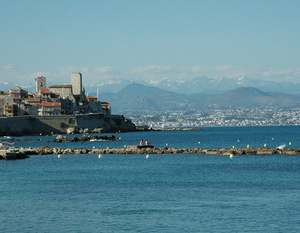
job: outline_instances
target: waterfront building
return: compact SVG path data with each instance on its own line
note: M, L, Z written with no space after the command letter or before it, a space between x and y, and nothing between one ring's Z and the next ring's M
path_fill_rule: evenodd
M47 98L48 99L54 97L52 96L53 94L50 89L51 88L42 88L40 89L38 94L43 98Z
M61 115L61 103L53 103L45 102L47 103L42 103L39 105L40 107L38 111L38 115L42 116L57 115Z
M9 105L13 104L13 102L14 98L12 96L8 95L0 95L0 107L3 107L5 105Z
M86 99L88 103L96 103L98 101L97 97L88 95L87 97L86 95Z
M27 98L28 96L28 91L25 90L19 87L16 89L10 89L9 92L11 96L19 98Z
M50 88L50 92L55 93L55 94L60 96L62 98L66 98L70 99L74 101L75 99L72 92L72 85L68 84L66 85L53 85L48 88Z
M9 105L4 105L3 110L3 115L10 117L13 116L17 116L18 114L18 106L14 104L7 104Z

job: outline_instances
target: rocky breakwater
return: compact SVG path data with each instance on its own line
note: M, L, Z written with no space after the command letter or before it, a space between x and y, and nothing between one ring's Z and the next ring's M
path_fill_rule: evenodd
M29 158L28 154L32 154L32 151L30 150L25 149L21 148L22 149L16 148L5 148L1 147L0 150L0 160L13 160L24 159Z
M62 135L58 135L54 140L54 142L60 143L63 142L77 142L82 141L80 142L93 141L114 141L118 139L113 135L108 135L100 136L94 135L92 136L88 135L84 135L80 138L76 137L68 138L67 137Z
M51 148L47 146L42 146L44 147L32 148L30 149L32 155L61 154L198 154L221 155L266 155L279 154L296 155L300 155L300 149L288 149L252 148L240 148L242 149L234 148L223 148L203 149L195 148L187 149L183 149L164 147L159 148L157 147L147 147L131 146L127 146L123 148L66 148Z

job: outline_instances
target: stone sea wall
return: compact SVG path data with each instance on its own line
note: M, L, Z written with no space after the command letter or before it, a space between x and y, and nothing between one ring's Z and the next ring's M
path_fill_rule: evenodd
M102 114L85 114L83 115L71 115L49 116L38 116L4 117L0 118L0 136L9 135L26 135L59 133L60 134L65 134L71 132L78 132L84 129L90 131L92 131L97 128L99 132L123 132L134 131L136 130L135 126L131 121L127 119L122 115L114 115L106 116Z
M4 117L0 118L0 134L1 136L8 135L26 135L33 131L33 130L30 118L25 116L26 117Z
M147 154L147 156L151 154L196 154L219 155L228 156L232 158L236 155L266 155L264 156L280 154L285 155L300 155L300 149L289 149L253 148L242 148L238 149L228 148L201 149L196 148L188 149L183 149L163 147L161 148L150 147L128 146L124 148L63 148L43 146L44 147L30 148L20 148L19 152L22 156L11 158L9 159L21 159L28 158L32 155L45 155L54 154L60 157L64 154L98 154L101 159L102 154ZM6 156L0 155L0 160L4 160L8 159Z
M266 155L279 154L296 155L300 155L300 149L288 149L252 148L243 148L239 149L225 148L203 149L194 148L188 149L183 149L163 147L159 148L154 147L152 148L140 148L137 146L128 146L124 148L60 148L56 147L52 148L46 146L42 146L44 147L22 149L28 154L35 155L58 154L198 154L221 155Z

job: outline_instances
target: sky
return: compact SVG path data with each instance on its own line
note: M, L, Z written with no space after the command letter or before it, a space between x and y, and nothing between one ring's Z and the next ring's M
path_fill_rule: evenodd
M153 0L0 0L0 81L33 82L36 77L41 75L46 76L48 82L69 83L71 72L82 72L84 83L89 84L105 79L159 79L163 78L178 79L189 79L200 76L236 78L242 76L271 81L300 83L300 1L294 0Z

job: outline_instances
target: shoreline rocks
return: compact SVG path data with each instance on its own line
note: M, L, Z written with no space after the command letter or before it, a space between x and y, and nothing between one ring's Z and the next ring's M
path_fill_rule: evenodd
M43 147L24 149L28 155L35 155L58 154L197 154L220 155L272 155L277 154L296 155L300 155L300 149L288 149L252 148L222 148L202 149L196 148L186 149L163 147L159 148L155 147L140 148L137 146L129 146L122 148L59 148L51 148L47 146L43 146Z
M58 135L53 141L58 143L65 142L77 142L82 141L80 142L91 141L102 141L100 140L107 141L114 141L118 139L113 135L96 136L96 135L91 136L89 135L84 135L80 138L76 137L70 138L65 137L67 136L62 135Z

